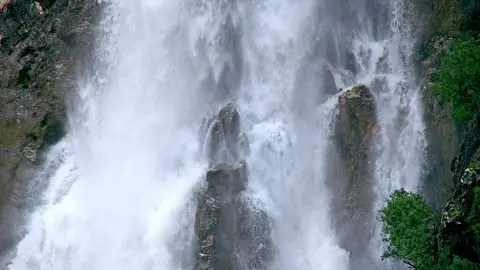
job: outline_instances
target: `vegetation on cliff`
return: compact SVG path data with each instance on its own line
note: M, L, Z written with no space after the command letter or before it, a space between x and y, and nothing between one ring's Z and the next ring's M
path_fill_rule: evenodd
M455 189L450 199L440 213L432 210L421 195L410 193L402 189L393 192L384 209L380 210L383 233L388 244L384 257L403 261L414 269L424 270L431 269L480 269L480 163L474 157L480 145L478 141L478 125L480 106L479 82L480 72L480 39L454 40L447 52L440 57L440 66L434 71L435 81L430 87L433 94L443 100L452 104L452 117L458 121L464 121L473 120L469 130L452 164L453 178L455 185Z
M471 269L480 269L480 188L476 187L470 190L465 186L465 193L458 195L450 201L442 213L436 213L430 209L422 196L402 189L393 192L385 207L381 212L382 230L389 247L382 258L390 258L403 261L414 269L424 270ZM465 252L469 250L474 252ZM477 182L478 178L473 181Z
M414 9L413 16L415 19L415 24L421 26L421 40L420 44L423 57L427 57L427 55L431 55L435 49L435 44L438 39L443 38L465 39L477 36L480 31L480 2L476 0L416 0L414 1L410 0L406 2Z
M453 43L449 51L441 60L441 64L437 72L437 83L433 85L432 89L434 94L439 96L444 100L453 104L452 115L455 120L463 121L472 119L470 118L479 111L480 99L480 94L477 90L480 85L478 78L480 77L480 39L458 40Z
M480 148L480 96L479 92L480 62L480 2L464 0L425 0L416 2L416 13L420 11L423 31L420 52L423 58L423 63L425 80L422 84L431 90L432 98L437 98L445 104L451 104L451 116L455 121L462 122L471 121L468 130L455 156L451 166L455 187L447 203L438 210L431 207L422 195L409 192L402 189L394 191L380 213L382 228L387 247L383 257L402 261L412 268L421 270L480 269L480 162L478 149Z

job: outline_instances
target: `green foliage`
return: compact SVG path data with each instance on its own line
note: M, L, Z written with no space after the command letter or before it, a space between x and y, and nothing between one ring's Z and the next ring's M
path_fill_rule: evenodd
M449 270L478 270L478 264L473 263L469 261L461 259L462 258L455 257L452 264L449 266L444 268L445 270L445 268Z
M406 261L417 269L431 269L436 262L436 249L434 229L437 225L437 217L429 208L424 199L419 195L410 193L402 189L392 193L386 207L380 211L382 224L382 231L387 238L389 243L388 248L383 257Z
M480 85L480 39L475 40L461 41L454 42L448 54L442 59L440 68L437 72L438 81L432 89L433 93L439 96L444 100L453 104L452 115L455 120L464 121L470 120L474 114L478 113L480 102L480 89L478 89Z
M469 270L480 269L480 265L457 256L452 256L453 246L449 246L453 242L436 239L439 237L438 230L440 224L438 215L431 211L423 197L419 195L400 189L392 193L385 207L380 212L383 232L388 245L387 251L384 254L383 258L391 258L405 262L413 268L420 270ZM468 229L465 231L464 238L473 235L474 243L471 243L480 258L480 188L476 187L473 191L473 200L471 208L468 214L465 218L465 223ZM439 242L445 243L440 246Z
M480 169L480 161L473 161L475 162L471 162L468 167L468 168L473 169Z

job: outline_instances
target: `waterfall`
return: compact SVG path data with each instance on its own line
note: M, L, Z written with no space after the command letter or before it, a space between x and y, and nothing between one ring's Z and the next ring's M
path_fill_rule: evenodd
M402 0L300 0L296 1L278 0L110 0L104 13L92 76L80 79L75 105L71 110L68 135L50 151L49 155L59 166L44 166L52 173L42 173L48 185L42 195L42 202L31 216L27 234L19 244L9 269L90 269L194 269L197 241L194 233L196 192L204 179L206 163L201 154L208 140L197 135L204 115L215 113L228 102L236 102L240 113L242 129L248 138L251 150L246 160L249 168L249 183L244 195L269 214L272 220L272 242L276 253L269 269L291 270L324 269L352 270L385 269L394 266L380 260L382 245L377 213L393 190L402 187L416 192L421 188L426 142L417 81L411 60L414 53L415 33L407 18ZM331 173L339 168L334 140L339 97L357 84L365 84L374 96L378 126L373 145L371 189L375 196L364 211L370 213L367 231L343 232L338 225L333 184L343 180ZM358 254L348 248L340 234L346 235L348 241L362 245L365 253ZM369 235L368 244L358 240L360 234Z

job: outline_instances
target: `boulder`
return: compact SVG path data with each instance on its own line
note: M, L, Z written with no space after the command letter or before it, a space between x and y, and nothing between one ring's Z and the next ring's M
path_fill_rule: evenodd
M331 158L332 166L338 171L342 172L334 183L330 183L335 194L333 202L336 215L336 226L342 246L350 252L352 257L357 259L366 257L364 253L370 239L371 231L371 223L373 219L373 206L374 200L372 167L370 154L373 148L373 141L377 132L377 121L374 100L370 90L364 85L359 85L350 89L339 97L338 112L336 121L334 138L339 158L334 161L334 157Z

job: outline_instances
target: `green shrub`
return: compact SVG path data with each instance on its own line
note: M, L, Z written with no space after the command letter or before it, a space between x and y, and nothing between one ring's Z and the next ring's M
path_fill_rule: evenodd
M383 258L390 258L401 261L418 270L476 270L480 269L480 264L452 255L453 250L452 242L441 238L438 230L440 223L440 219L438 215L431 211L423 197L419 195L400 189L392 193L385 207L380 211L384 240L388 242L387 251L384 253ZM464 237L468 237L473 235L473 243L469 241L480 258L480 188L476 187L473 191L473 200L471 209L465 218L465 222L467 226Z
M383 256L385 258L391 258L403 261L415 267L415 269L432 269L436 263L436 242L435 233L438 219L435 214L431 211L423 198L419 195L407 192L403 188L392 193L385 208L380 211L382 224L382 231L389 245Z
M444 100L453 104L452 115L455 120L464 121L470 120L474 114L477 114L479 110L480 100L480 39L474 39L466 41L457 41L452 44L449 52L445 55L437 72L438 82L432 87L433 93L439 96Z

